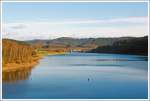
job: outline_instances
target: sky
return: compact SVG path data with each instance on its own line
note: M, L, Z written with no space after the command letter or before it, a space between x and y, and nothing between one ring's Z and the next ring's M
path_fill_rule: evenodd
M47 3L35 2L22 3L17 2L15 3L5 2L2 6L3 14L2 12L2 17L3 21L2 36L4 38L9 38L18 40L22 40L45 39L52 39L60 37L67 37L84 38L111 37L115 37L132 36L139 37L144 36L148 34L147 30L148 26L148 19L147 21L148 15L148 7L146 2L121 2L123 3L115 2L105 2L107 3L101 2L92 3L84 2L77 2L73 3L65 2L66 3L61 2L57 3L51 2Z

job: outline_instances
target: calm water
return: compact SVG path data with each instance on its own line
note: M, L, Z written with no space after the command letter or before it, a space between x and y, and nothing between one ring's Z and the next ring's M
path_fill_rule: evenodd
M147 57L134 55L128 55L106 54L84 53L70 53L72 54L47 56L40 60L39 64L33 69L31 71L30 75L25 79L18 80L15 82L3 82L3 98L39 98L58 99L62 98L67 99L74 99L72 98L80 99L84 98L85 99L138 99L146 99L148 94L148 82L147 78L148 70L148 66Z

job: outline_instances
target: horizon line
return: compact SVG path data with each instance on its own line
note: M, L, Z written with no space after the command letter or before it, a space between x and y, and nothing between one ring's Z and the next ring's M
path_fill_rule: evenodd
M2 40L5 39L11 40L22 41L26 41L39 40L53 40L61 38L68 38L72 39L70 38L75 39L92 39L105 38L129 38L127 37L133 38L137 38L148 37L150 35L146 35L142 36L125 36L111 37L80 37L82 38L74 37L60 37L48 39L49 38L45 39L40 38L42 39L40 39L38 38L26 40L20 40L12 38L2 38Z

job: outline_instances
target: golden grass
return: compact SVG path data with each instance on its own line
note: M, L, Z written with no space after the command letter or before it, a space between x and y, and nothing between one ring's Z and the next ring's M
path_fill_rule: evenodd
M20 70L24 70L32 68L37 64L38 64L38 61L43 57L46 55L53 55L64 54L67 52L63 52L49 51L39 51L36 56L32 57L31 61L32 60L31 62L21 63L9 63L4 65L2 69L2 72L11 72L12 70L12 72Z
M8 72L20 70L29 69L35 66L38 62L33 62L31 63L20 63L22 64L12 63L6 64L4 68L2 68L2 72Z

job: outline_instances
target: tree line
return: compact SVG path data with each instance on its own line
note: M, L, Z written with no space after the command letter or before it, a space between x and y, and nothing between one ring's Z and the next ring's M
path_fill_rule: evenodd
M17 64L21 63L32 62L32 58L35 54L36 56L36 53L34 49L35 48L31 48L33 47L23 42L19 41L11 40L7 39L3 39L2 42L2 47L3 45L2 50L2 59L3 65L10 63L19 63Z
M144 55L148 55L148 36L143 37L137 38L136 38L121 40L114 43L112 45L102 46L99 47L90 51L90 52L101 53L112 53L127 54L131 54Z

